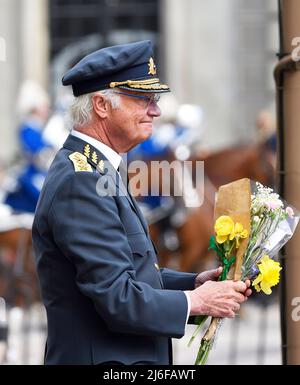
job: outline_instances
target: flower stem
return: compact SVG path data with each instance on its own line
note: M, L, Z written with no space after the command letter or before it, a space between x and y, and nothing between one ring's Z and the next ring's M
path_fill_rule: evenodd
M208 316L206 315L196 316L196 320L198 324L198 325L192 336L189 341L188 346L189 348L198 334L203 325L206 321L208 318Z

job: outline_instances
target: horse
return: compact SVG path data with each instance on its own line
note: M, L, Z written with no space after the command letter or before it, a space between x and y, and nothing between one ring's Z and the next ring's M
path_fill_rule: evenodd
M40 300L38 284L32 249L32 236L31 231L32 215L28 214L12 214L8 208L7 210L1 210L2 222L0 228L0 296L4 298L9 306L17 306L25 308Z
M245 145L227 148L211 153L205 157L202 157L201 155L193 157L192 161L202 160L204 161L205 173L211 182L217 187L235 180L246 177L259 182L270 187L274 186L275 180L275 168L274 153L267 148L263 143L255 145Z
M149 223L150 234L158 250L159 262L162 267L170 266L173 260L174 255L178 257L179 261L176 268L181 271L192 271L196 269L202 269L213 264L213 255L208 250L210 236L213 235L215 193L220 186L238 179L247 177L268 186L273 186L275 174L274 164L271 160L271 156L263 145L247 145L228 148L213 152L203 157L201 154L195 155L189 159L194 165L196 161L204 161L204 190L201 186L198 195L204 197L202 205L198 207L190 208L186 207L183 197L173 197L174 201L174 206L170 214L156 221ZM178 246L176 250L166 247L166 242L163 241L163 236L166 231L170 231L170 227L177 238ZM149 174L140 178L147 178L149 188L148 192L150 195L154 178L157 183L157 176L153 177L153 173L147 173ZM181 220L177 221L172 220L178 210L181 211ZM175 158L174 156L168 159L171 163ZM141 198L137 193L136 197L139 202ZM150 162L148 162L148 170L150 170Z

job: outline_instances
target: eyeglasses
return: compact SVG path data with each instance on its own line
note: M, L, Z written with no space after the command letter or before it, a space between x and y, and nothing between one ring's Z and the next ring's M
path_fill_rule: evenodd
M147 96L138 95L121 92L114 91L114 93L130 97L138 99L142 102L141 103L145 109L149 107L151 105L156 104L158 103L160 99L160 95L158 94L154 94L149 97Z

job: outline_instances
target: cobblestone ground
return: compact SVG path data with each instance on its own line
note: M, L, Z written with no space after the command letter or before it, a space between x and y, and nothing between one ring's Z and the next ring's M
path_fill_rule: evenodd
M41 304L36 304L31 307L29 311L25 312L20 308L15 307L9 310L7 318L9 326L8 343L6 347L2 342L0 345L0 363L8 365L38 365L43 364L43 360L46 332L46 320L44 308Z
M216 346L211 352L208 364L218 364L222 365L231 364L281 364L279 305L274 303L266 308L259 306L250 301L243 306L243 312L235 319L225 321L218 335ZM0 342L0 362L7 365L30 364L42 365L46 330L45 312L42 306L38 304L32 307L29 312L25 313L19 308L12 308L8 314L9 327L8 350L4 344ZM181 364L192 365L196 356L198 340L188 349L187 345L195 327L188 324L184 338L173 340L174 358L174 364Z

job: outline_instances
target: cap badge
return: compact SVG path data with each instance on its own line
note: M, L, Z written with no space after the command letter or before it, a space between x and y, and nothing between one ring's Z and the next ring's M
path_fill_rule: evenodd
M148 65L149 66L149 70L148 74L152 75L156 75L156 66L152 57L150 57Z

